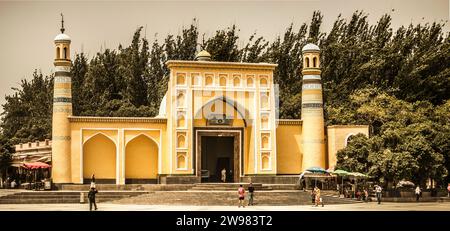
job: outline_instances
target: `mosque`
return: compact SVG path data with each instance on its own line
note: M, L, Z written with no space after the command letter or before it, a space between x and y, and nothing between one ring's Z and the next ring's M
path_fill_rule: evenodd
M52 124L52 174L53 184L82 184L89 183L93 173L98 183L113 184L162 184L212 182L219 181L219 175L222 169L226 169L229 182L244 182L298 175L304 170L310 167L333 168L336 163L336 152L345 146L349 137L358 133L368 134L368 125L335 125L325 127L324 119L319 47L313 44L308 44L302 48L303 60L303 77L301 119L278 119L276 111L277 107L277 90L272 76L277 64L259 63L223 62L212 61L208 52L200 51L194 61L169 60L166 64L170 71L170 78L167 92L160 105L159 114L155 117L92 117L72 115L71 69L70 50L71 39L64 31L63 25L60 32L55 38L55 61L54 90Z

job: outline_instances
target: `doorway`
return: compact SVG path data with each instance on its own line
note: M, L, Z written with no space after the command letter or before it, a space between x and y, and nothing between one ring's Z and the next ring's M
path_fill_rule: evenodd
M226 182L239 182L242 175L243 155L243 128L237 128L230 129L224 128L194 128L194 139L195 149L193 165L196 170L196 176L199 177L201 182L221 182L221 171L225 168L227 173Z
M234 162L233 158L234 154L234 137L212 136L203 136L201 146L202 154L201 152L202 164L201 168L203 171L207 170L209 177L204 179L204 181L211 182L221 182L221 173L224 168L226 171L226 182L233 182L233 170Z

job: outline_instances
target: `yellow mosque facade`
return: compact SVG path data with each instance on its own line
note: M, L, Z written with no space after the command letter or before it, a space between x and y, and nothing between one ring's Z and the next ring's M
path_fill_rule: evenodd
M200 51L195 61L170 60L166 64L170 71L170 78L167 92L160 105L159 114L154 118L138 117L89 117L72 115L70 67L70 38L61 28L61 33L55 37L55 66L52 135L52 174L53 184L80 184L89 183L93 173L98 183L118 184L153 183L167 184L174 183L194 183L219 181L222 169L227 171L228 182L245 182L245 181L297 175L309 167L333 168L336 162L336 152L340 149L344 148L349 137L358 133L368 134L368 125L337 125L325 127L322 92L319 47L313 44L307 44L303 49L303 75L301 119L277 119L277 89L272 77L276 64L260 63L221 62L212 61L207 51Z

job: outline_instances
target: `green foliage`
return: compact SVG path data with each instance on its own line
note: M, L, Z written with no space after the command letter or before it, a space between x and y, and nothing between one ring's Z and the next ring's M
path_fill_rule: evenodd
M358 134L351 137L351 140L349 140L346 148L338 151L337 156L338 164L336 165L336 169L342 169L347 171L364 173L368 172L369 168L367 160L371 149L370 146L369 138L362 134Z
M11 154L13 153L13 150L7 138L0 134L0 180L6 178L6 172L9 167L10 167L12 160Z
M15 93L5 97L6 102L3 106L2 120L1 125L2 135L6 138L11 139L11 144L33 141L37 139L51 139L51 120L52 110L53 88L53 76L44 76L36 71L34 71L32 80L30 81L23 79L20 84L20 88L13 88Z
M238 47L237 43L239 38L237 34L238 30L235 24L225 30L217 30L215 36L205 40L205 34L203 37L201 47L206 50L211 54L211 59L217 61L237 62L241 59L242 51Z
M346 111L343 118L347 121L365 122L372 126L371 138L356 137L350 141L348 146L337 153L338 167L350 171L364 171L384 182L397 182L403 179L411 180L423 186L428 178L432 178L443 184L446 176L448 176L449 136L448 123L450 118L449 111L449 100L435 110L433 105L426 101L419 101L411 103L398 99L394 96L376 89L363 89L351 95L350 110ZM340 109L332 110L332 118L338 121Z

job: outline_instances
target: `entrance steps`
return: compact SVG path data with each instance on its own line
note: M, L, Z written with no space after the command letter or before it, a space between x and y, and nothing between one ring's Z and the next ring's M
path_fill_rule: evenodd
M237 188L234 192L229 190L221 191L157 191L131 198L127 198L114 201L111 203L128 204L141 204L164 205L189 205L210 206L214 205L231 206L237 206L238 202ZM255 190L254 201L254 205L270 205L274 206L299 205L311 205L312 203L310 193L297 190L279 190L259 191ZM325 204L337 204L358 203L357 201L349 199L345 199L329 195L323 195L322 197ZM245 198L245 203L248 203L248 198Z
M248 190L249 183L199 183L201 184L196 184L191 188L187 190L190 191L237 191L238 187L242 184L245 189ZM255 188L255 191L260 191L281 190L295 190L297 185L293 184L269 184L253 183L253 187Z
M80 203L81 193L83 194L84 203L88 203L87 191L24 191L17 191L16 193L10 194L0 197L0 204L42 204L65 203ZM96 202L107 202L127 198L133 197L144 194L149 193L145 191L100 191L96 195Z
M104 191L161 191L185 190L188 190L194 186L191 184L127 184L123 185L109 184L96 184L96 188L97 188L99 192ZM68 184L61 186L61 190L70 191L88 191L91 184Z

